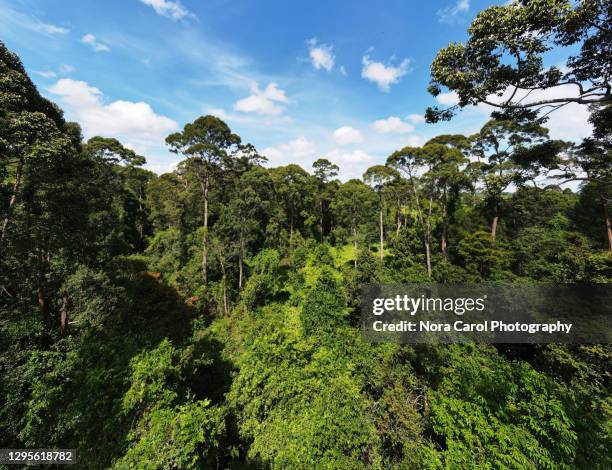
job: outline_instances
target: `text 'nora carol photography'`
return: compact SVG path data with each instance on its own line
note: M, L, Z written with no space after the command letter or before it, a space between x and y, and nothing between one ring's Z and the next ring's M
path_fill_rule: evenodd
M607 285L580 285L576 284L556 285L430 284L386 284L365 286L362 291L361 316L362 333L365 339L374 342L425 343L479 342L500 343L587 343L609 342L611 338L612 292Z

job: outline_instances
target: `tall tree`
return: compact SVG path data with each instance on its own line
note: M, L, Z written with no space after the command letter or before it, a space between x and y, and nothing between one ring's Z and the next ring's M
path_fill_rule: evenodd
M414 199L418 215L418 219L425 255L426 264L428 275L431 278L432 270L431 237L432 228L431 225L431 219L433 207L433 193L430 193L427 214L424 210L421 199L422 195L419 186L419 174L430 169L434 160L427 158L427 152L421 148L409 146L393 153L387 160L387 165L403 174L408 180L411 186Z
M229 127L220 119L214 116L208 115L199 117L193 122L185 125L182 132L173 133L166 138L166 142L172 152L184 155L188 159L184 163L192 169L201 188L202 194L204 227L202 245L202 270L204 285L208 285L208 241L209 195L211 180L213 173L220 168L224 161L232 156L239 148L241 141L239 136L232 133Z
M224 208L217 225L217 230L224 239L235 244L238 261L238 289L242 290L244 283L244 260L257 243L263 244L264 230L270 216L269 212L274 196L274 190L271 177L266 169L257 166L242 174L236 183L234 196Z
M585 0L574 2L567 0L520 0L485 9L476 16L468 31L469 37L465 44L453 43L439 51L431 66L431 82L429 90L434 96L440 95L443 86L458 95L458 104L447 109L429 108L426 113L427 121L433 122L452 118L458 108L483 103L511 112L526 110L541 111L547 114L570 103L589 104L611 102L612 38L612 11L608 0ZM577 52L566 60L564 67L546 66L546 52L559 47L568 47Z
M324 224L325 204L330 202L325 199L325 196L327 183L338 174L339 167L323 157L315 161L312 166L314 170L314 175L317 179L319 183L318 187L319 207L319 222L320 240L323 241L324 237Z
M7 49L0 40L0 116L0 177L0 193L8 196L0 206L3 212L0 224L0 252L1 254L11 219L23 187L24 177L32 167L71 151L72 140L64 132L66 124L60 110L51 102L41 96L28 76L18 57Z
M431 189L436 196L440 207L441 219L441 234L440 247L443 258L447 261L448 257L447 249L448 245L448 230L450 214L459 198L461 189L470 187L472 183L465 169L469 161L465 154L469 153L469 140L463 135L443 135L428 141L425 146L427 159L431 161L430 169L425 176L430 180L432 185Z
M314 186L315 181L305 170L298 165L294 164L290 164L285 166L274 168L270 172L278 199L283 211L283 223L288 231L288 243L290 251L293 247L294 243L295 232L316 224L316 214L312 210L315 204L314 195L315 195Z
M364 182L372 186L378 195L379 201L379 235L380 245L379 249L380 253L380 261L384 262L384 230L385 192L387 186L399 178L397 171L390 167L381 165L369 167L363 175Z
M477 134L472 137L473 144L472 153L478 160L486 195L487 201L493 213L491 225L491 236L495 239L501 212L502 195L512 184L521 185L527 181L534 180L537 175L537 165L533 164L532 153L539 151L550 158L550 153L556 154L559 147L547 145L548 130L536 122L529 120L520 121L494 118L487 122Z

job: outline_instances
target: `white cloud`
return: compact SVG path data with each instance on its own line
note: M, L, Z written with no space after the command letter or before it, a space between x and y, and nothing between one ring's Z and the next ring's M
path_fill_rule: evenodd
M69 31L68 29L50 24L45 23L41 22L37 22L32 25L34 30L51 35L55 34L59 34L63 35L68 33Z
M185 8L180 1L162 0L139 0L144 4L153 8L157 14L176 20L180 20L186 17L191 17L195 18L195 15Z
M277 103L288 103L288 100L283 90L279 89L277 83L271 83L263 90L259 89L258 84L254 83L251 86L251 95L238 101L234 105L234 109L238 111L249 113L254 113L264 115L277 115L282 113L285 108Z
M64 78L59 80L47 90L60 97L61 103L67 110L70 117L80 123L87 138L95 135L110 136L129 142L133 146L141 146L145 148L151 145L162 144L166 135L178 128L178 124L170 118L156 114L148 103L119 100L104 105L102 92L85 82Z
M407 117L407 119L411 121L412 123L417 124L425 122L425 118L423 115L419 114L409 114Z
M584 138L591 135L592 131L592 125L587 121L590 115L587 106L574 103L572 103L554 112L549 115L549 121L543 125L550 130L549 136L553 139L567 140L576 141L580 141Z
M440 22L450 24L454 23L462 19L463 15L469 11L470 5L470 0L457 0L455 4L446 7L437 11L437 15Z
M94 51L99 52L110 52L110 48L106 44L99 42L93 34L87 34L82 37L81 41L86 44L90 45Z
M586 105L582 105L577 103L570 103L552 112L548 115L549 119L545 125L550 131L550 138L557 139L579 141L592 133L592 125L587 121L590 114ZM579 97L578 87L568 84L545 89L535 90L531 92L520 89L513 98L513 102L520 102L525 105L541 101L566 97ZM508 99L511 95L513 88L508 88L501 97L494 95L487 96L487 100L494 103L501 103ZM481 104L475 107L481 112L488 114L495 108L485 104ZM550 108L545 108L541 111L540 115L550 110Z
M376 120L372 125L375 130L380 133L409 133L414 131L414 126L401 120L399 117L391 116L386 119Z
M281 164L296 163L303 163L303 160L313 157L317 145L303 136L300 136L295 139L285 143L263 149L261 153L267 157L268 157L270 166L276 166Z
M347 75L347 73L345 68L342 64L339 69L341 74L342 75L346 77Z
M335 63L335 57L332 46L324 44L317 45L317 38L313 38L307 41L311 63L316 70L320 70L322 68L328 71L331 71Z
M339 164L358 164L371 163L375 161L375 157L372 156L362 150L354 150L349 152L338 149L334 149L325 155L332 161Z
M66 75L77 70L73 66L66 64L61 64L59 68L58 67L58 72L52 71L34 71L36 74L48 79L55 78L59 75Z
M55 72L51 71L35 71L33 72L45 78L54 78L58 75Z
M378 162L384 165L384 159L378 158L375 157L363 150L359 149L348 151L340 149L333 149L323 155L340 168L339 174L341 179L345 181L352 178L360 178L367 168Z
M459 102L459 97L457 93L455 92L448 92L444 93L441 93L435 97L439 104L440 104L448 106L453 106L458 104Z
M346 145L363 142L363 138L362 133L350 126L344 126L334 130L333 137L336 143L340 145Z
M400 78L408 72L409 59L404 59L398 66L386 65L381 62L373 62L367 54L362 59L362 78L376 83L381 91L386 92L390 92L390 85L398 83Z

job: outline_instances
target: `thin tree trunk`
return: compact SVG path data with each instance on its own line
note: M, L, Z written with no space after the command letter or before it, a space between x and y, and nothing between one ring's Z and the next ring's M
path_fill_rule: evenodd
M612 252L612 226L609 214L607 200L604 199L604 213L607 231L607 235L609 246L609 251Z
M432 272L431 257L430 244L428 240L424 241L426 256L426 263L428 275L431 279Z
M289 244L289 248L290 252L292 250L293 242L293 212L291 212L290 221L290 235Z
M448 230L447 223L447 207L446 202L442 202L442 225L441 246L441 250L444 261L448 261L447 248L447 228Z
M68 297L65 293L62 300L62 306L60 310L60 329L62 333L66 330L68 323Z
M37 247L39 261L38 272L38 280L37 299L41 316L44 321L47 321L49 318L49 307L45 296L44 287L44 267L48 259L46 259L45 255L39 244L38 249Z
M204 187L204 228L203 241L202 264L202 269L203 273L204 285L207 286L208 284L207 264L208 256L208 215L209 181L209 177L208 170L206 170L205 180Z
M383 212L382 207L379 214L380 216L379 224L380 226L380 256L381 264L384 260L384 237L383 216Z
M399 195L398 194L397 201L397 218L396 235L400 235L399 234L401 227L401 199Z
M142 249L144 245L144 211L142 203L143 197L143 188L141 183L139 186L139 207L138 211L140 220L139 221L139 236L140 248Z
M243 270L244 248L244 240L242 236L241 237L240 243L239 262L239 290L242 290L243 278Z
M10 220L11 213L14 205L17 199L17 196L20 185L23 169L24 164L24 160L20 158L18 165L15 177L15 181L13 187L12 193L10 198L5 217L2 224L2 229L0 235L0 252L1 252L8 225Z
M431 239L431 219L433 199L433 195L431 195L429 201L429 207L428 211L427 224L425 245L426 253L426 258L428 275L431 279L432 274L431 253L430 247Z
M37 297L39 308L40 313L43 320L47 320L49 315L48 304L47 304L44 292L42 286L39 286L37 294Z
M429 235L427 230L425 226L425 223L416 185L414 178L410 174L410 179L412 186L413 191L418 212L419 222L422 230L426 259L426 264L429 278L431 276L431 256L429 240Z
M494 240L496 237L496 233L498 224L499 216L499 206L497 202L495 204L495 211L491 227L491 235Z
M323 222L324 224L323 217L323 200L324 199L320 198L320 234L321 240L319 241L323 242L324 234L324 229Z

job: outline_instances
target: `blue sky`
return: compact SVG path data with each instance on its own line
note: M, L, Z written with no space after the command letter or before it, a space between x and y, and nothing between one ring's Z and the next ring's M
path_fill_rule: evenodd
M164 137L202 114L216 114L270 159L269 165L297 163L309 170L314 159L325 156L341 167L341 178L359 177L368 166L383 163L391 152L406 145L417 145L442 132L474 133L486 120L487 109L467 110L450 123L427 125L421 118L426 107L437 102L427 92L429 65L438 50L453 41L464 41L470 20L491 2L472 0L411 1L336 1L122 0L45 0L0 0L0 39L21 57L27 70L41 92L64 108L67 118L81 123L86 137L94 135L114 136L147 157L149 169L159 173L172 170L181 157L169 153L164 145ZM577 138L585 128L586 110L574 109L556 117L550 124L552 137ZM445 104L453 102L453 95L441 95Z

